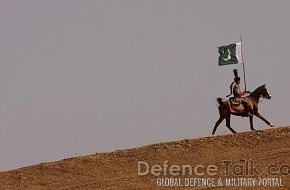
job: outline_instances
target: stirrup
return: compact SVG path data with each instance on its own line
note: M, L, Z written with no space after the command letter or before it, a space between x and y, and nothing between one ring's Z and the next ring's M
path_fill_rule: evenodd
M249 112L247 115L250 117L253 116L253 113Z

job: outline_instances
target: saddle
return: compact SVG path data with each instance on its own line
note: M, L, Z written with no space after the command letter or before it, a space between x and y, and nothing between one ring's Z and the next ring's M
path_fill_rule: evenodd
M229 107L231 112L234 113L245 113L246 109L245 108L245 104L244 106L243 101L245 101L249 102L249 103L252 109L253 107L253 105L251 100L249 100L251 99L246 97L238 98L231 97L230 99L229 97Z

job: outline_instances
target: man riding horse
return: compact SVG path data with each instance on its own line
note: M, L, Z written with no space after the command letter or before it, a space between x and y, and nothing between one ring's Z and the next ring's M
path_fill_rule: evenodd
M238 77L237 70L234 70L235 78L231 85L231 94L226 97L228 97L232 95L233 92L234 96L235 97L232 97L228 100L223 101L222 98L217 98L218 104L219 104L218 108L219 112L219 118L216 123L212 132L212 135L214 135L217 129L221 122L225 119L226 121L226 126L232 131L230 132L236 133L236 131L232 128L230 123L231 117L231 115L239 116L243 117L247 116L249 117L250 125L251 130L255 130L253 124L253 116L255 116L259 118L265 122L265 123L271 127L275 126L268 121L259 113L258 109L258 105L260 101L260 98L271 99L271 96L268 91L265 84L258 87L252 92L245 91L241 91L240 86L240 77ZM238 107L240 104L244 105L244 109L237 111L231 108L237 106L239 103ZM249 93L249 95L245 97L243 96L247 93Z
M235 97L230 98L231 103L238 105L242 104L244 107L244 111L245 109L246 116L252 116L253 114L253 110L252 106L247 98L243 97L245 95L250 92L246 91L242 91L240 88L240 80L241 80L236 69L234 70L233 71L235 76L234 81L231 85L231 94L226 97L230 97L232 93L234 96Z
M240 77L235 77L235 83L233 89L233 93L234 97L233 98L233 102L241 103L245 107L245 111L249 117L250 116L253 115L253 109L250 103L247 99L243 97L246 93L247 92L241 91L240 86Z

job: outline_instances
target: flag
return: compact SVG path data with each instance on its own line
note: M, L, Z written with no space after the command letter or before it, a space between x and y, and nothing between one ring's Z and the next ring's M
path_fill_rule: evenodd
M242 51L241 42L237 42L239 43L235 43L225 46L218 47L218 50L219 54L220 54L218 63L220 67L221 66L225 65L234 64L243 63L242 55Z

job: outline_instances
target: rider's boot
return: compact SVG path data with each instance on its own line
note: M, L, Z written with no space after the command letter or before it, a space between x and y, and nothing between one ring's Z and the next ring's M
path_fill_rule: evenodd
M249 104L248 106L247 104L246 109L247 116L251 117L252 115L253 117L254 112L251 106Z

